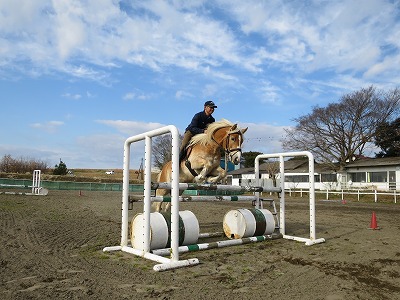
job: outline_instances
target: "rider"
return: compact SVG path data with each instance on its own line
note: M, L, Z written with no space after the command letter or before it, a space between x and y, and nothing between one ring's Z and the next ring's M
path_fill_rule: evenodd
M212 114L217 107L213 101L209 100L204 103L204 110L195 114L191 122L185 130L185 131L180 148L179 161L181 161L185 156L185 149L190 140L193 136L197 134L204 133L206 128L208 124L215 122L215 120Z

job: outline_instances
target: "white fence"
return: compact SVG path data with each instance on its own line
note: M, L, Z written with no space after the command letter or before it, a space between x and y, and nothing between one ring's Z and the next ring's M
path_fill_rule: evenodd
M392 198L394 203L397 203L397 197L400 196L400 192L395 190L380 190L373 186L358 188L355 187L347 189L334 189L326 183L321 183L326 185L321 187L320 189L316 188L315 190L315 194L321 194L326 195L325 199L328 200L333 199L337 199L338 195L342 198L339 200L347 200L344 198L350 195L356 195L358 202L364 196L373 196L373 202L379 202L379 198L385 198L386 203L388 198ZM303 194L307 196L308 188L302 188L300 184L292 185L295 183L289 182L285 182L285 193L289 194L289 196L298 195L303 198ZM259 179L259 186L266 188L273 188L274 185L272 179ZM258 182L254 179L241 179L241 186L256 186ZM276 181L276 186L280 186L280 181L278 178Z
M340 200L346 200L346 195L357 195L357 201L359 201L362 196L372 195L375 203L378 202L378 195L383 196L392 197L394 203L397 203L397 197L400 193L395 190L390 192L384 192L375 190L371 191L363 190L342 190L338 191L326 190L315 190L315 194L321 194L326 195L325 199L328 200L332 199L337 199L337 196L340 195ZM297 193L301 197L307 195L308 191L301 189L287 189L284 191L290 195L288 196L295 196Z
M391 192L397 189L397 193L400 194L400 190L396 187L400 187L400 182L334 182L320 182L316 181L315 186L316 190L329 190L335 192L335 191L348 190L356 191L358 190L367 192L376 190L384 192ZM295 189L297 190L302 189L308 189L308 181L303 182L299 182L287 181L286 179L284 185L286 190ZM234 182L232 181L233 184L244 185L244 186L248 185L253 186L257 183L256 179L252 178L240 178L240 184L237 178L235 178ZM258 180L260 180L261 186L266 187L273 186L273 180L269 178L262 178ZM280 178L276 178L276 186L279 186Z

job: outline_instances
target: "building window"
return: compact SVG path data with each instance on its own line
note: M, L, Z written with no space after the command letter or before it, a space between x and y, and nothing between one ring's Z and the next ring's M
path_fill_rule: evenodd
M366 182L366 173L364 172L356 172L354 173L349 173L350 177L352 182Z
M337 175L335 174L321 174L321 182L336 182L337 180Z
M369 182L387 182L387 172L369 172Z
M301 182L309 182L309 176L307 175L291 175L289 176L285 176L285 181L288 182L300 183Z

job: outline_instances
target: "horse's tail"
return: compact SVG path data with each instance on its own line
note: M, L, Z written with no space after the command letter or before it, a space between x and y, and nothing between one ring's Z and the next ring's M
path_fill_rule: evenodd
M172 161L169 161L163 166L161 170L158 174L157 177L157 181L160 182L170 182L171 166ZM155 193L156 193L156 196L163 196L169 193L169 190L163 189L157 189ZM161 202L154 202L152 205L155 211L159 212L161 210L162 204Z
M171 180L171 168L172 162L170 161L164 165L159 173L158 172L157 178L157 182L170 182Z

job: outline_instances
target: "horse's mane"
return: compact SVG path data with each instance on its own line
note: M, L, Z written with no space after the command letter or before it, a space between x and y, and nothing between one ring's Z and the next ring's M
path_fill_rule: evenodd
M192 146L198 144L202 144L204 145L209 143L213 141L213 136L215 132L216 131L221 128L228 127L232 127L234 124L229 121L225 119L220 119L222 120L211 123L207 126L206 133L204 133L198 134L193 137L192 138L188 146Z

